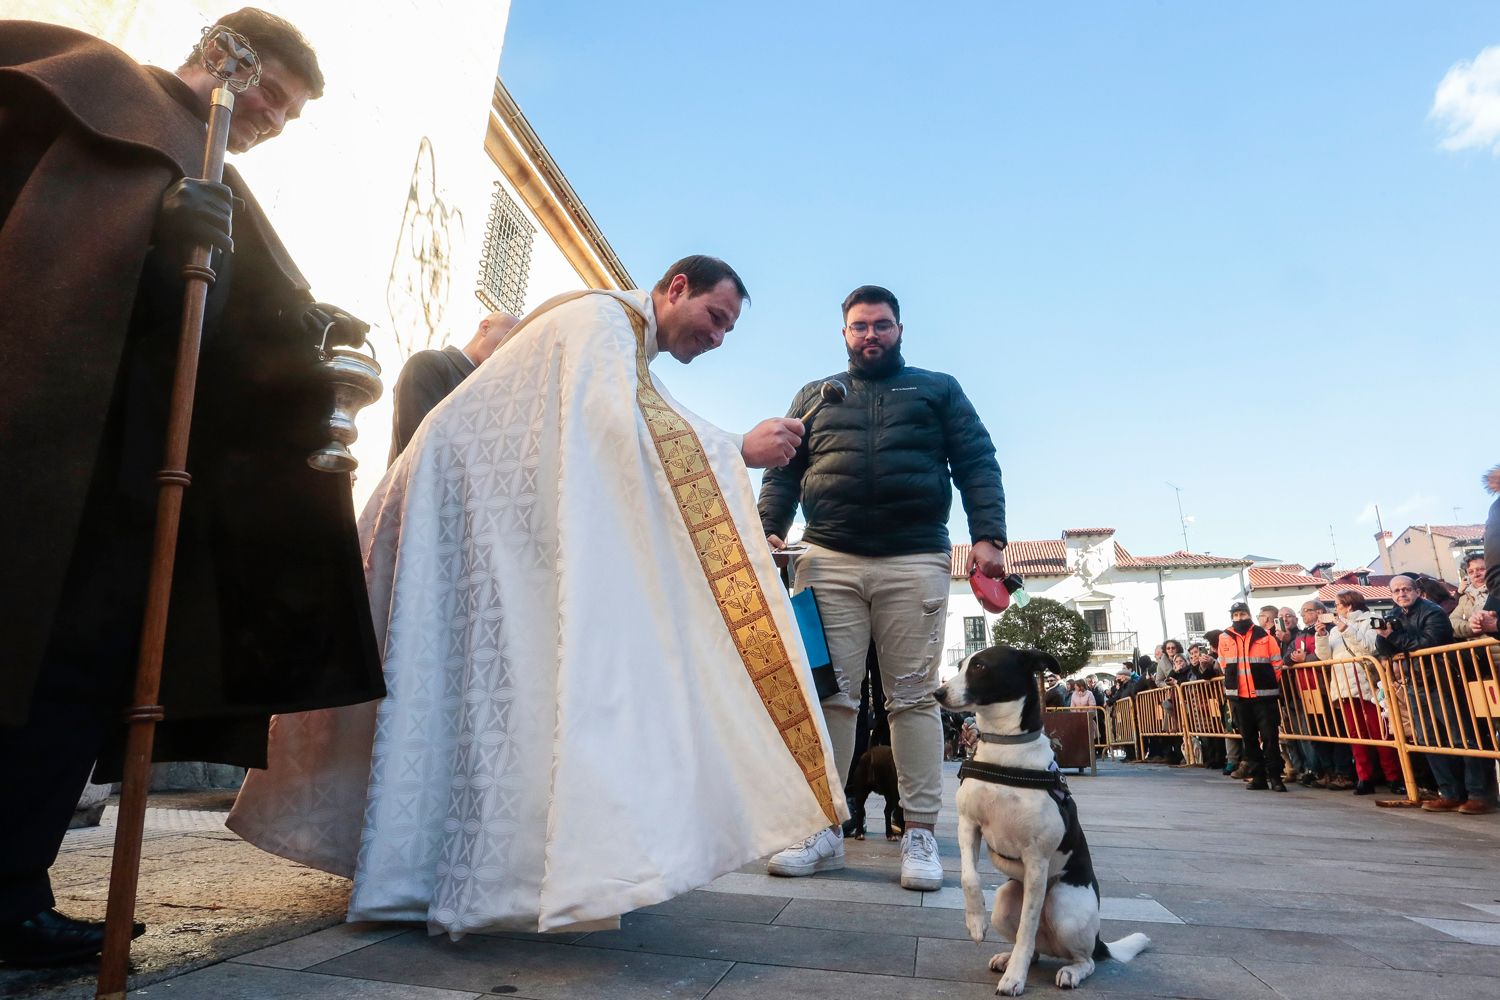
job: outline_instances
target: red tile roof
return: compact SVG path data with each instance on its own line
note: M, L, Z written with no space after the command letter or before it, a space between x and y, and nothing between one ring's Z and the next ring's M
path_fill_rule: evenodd
M1065 545L1061 538L1037 541L1013 541L1008 543L1005 552L1007 568L1023 577L1068 576L1065 560ZM968 543L953 546L951 569L953 578L966 578L971 547Z
M1317 599L1331 604L1340 591L1351 590L1358 592L1368 602L1394 602L1388 586L1365 586L1348 583L1330 583L1320 588L1317 595Z
M1191 553L1180 550L1161 556L1128 556L1118 562L1119 567L1125 569L1192 568L1245 567L1251 563L1247 560Z
M1247 571L1251 590L1289 588L1319 588L1329 581L1308 575L1283 572L1277 570L1252 567Z
M1454 539L1468 539L1483 536L1485 524L1455 525L1412 525L1407 530L1425 533L1430 530L1433 535Z
M1064 538L1071 536L1106 536L1115 534L1115 529L1111 528L1076 528L1074 529L1066 529L1061 533Z

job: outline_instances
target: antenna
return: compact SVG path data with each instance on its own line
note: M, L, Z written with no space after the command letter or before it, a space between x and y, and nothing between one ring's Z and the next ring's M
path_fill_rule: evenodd
M1184 545L1184 551L1190 552L1191 548L1188 541L1187 526L1188 522L1183 513L1181 501L1181 496L1182 488L1178 487L1168 481L1166 484L1176 492L1177 506Z
M1336 539L1333 525L1330 523L1329 528L1330 540L1331 544L1334 564L1334 568L1338 568L1339 562Z

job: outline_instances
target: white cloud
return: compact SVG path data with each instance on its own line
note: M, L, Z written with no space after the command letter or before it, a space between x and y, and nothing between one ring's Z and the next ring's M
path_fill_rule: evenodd
M1446 150L1478 149L1490 148L1496 155L1500 155L1500 45L1486 47L1471 61L1460 61L1451 67L1438 86L1429 117L1442 125L1447 133L1439 145Z

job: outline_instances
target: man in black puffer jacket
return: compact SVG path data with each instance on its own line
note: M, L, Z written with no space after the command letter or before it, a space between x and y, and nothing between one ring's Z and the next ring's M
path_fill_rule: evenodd
M990 437L957 381L950 375L908 367L902 359L899 302L889 290L868 284L857 289L843 303L848 372L834 377L848 392L842 402L818 405L824 379L807 384L794 398L789 415L806 419L806 437L789 465L765 473L758 506L771 547L780 548L800 500L808 525L802 540L810 547L795 563L795 589L814 589L840 690L822 701L842 779L850 767L859 692L872 636L877 647L907 828L902 840L902 886L924 892L941 888L943 875L931 829L941 806L942 725L934 694L943 645L951 567L948 521L954 483L960 491L973 544L968 565L993 578L1003 578L1006 535L1001 477ZM770 873L792 877L843 867L843 839L834 827L773 856Z

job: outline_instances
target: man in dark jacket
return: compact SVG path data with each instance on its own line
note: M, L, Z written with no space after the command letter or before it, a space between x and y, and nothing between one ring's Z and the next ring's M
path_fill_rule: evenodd
M780 548L800 501L808 524L802 540L810 547L795 563L795 587L815 589L840 690L821 702L841 774L850 767L858 693L871 636L878 647L907 828L902 841L902 886L924 891L941 888L943 876L932 828L941 807L942 728L935 699L952 567L947 527L953 484L960 490L973 543L965 568L1003 578L1006 535L1001 477L990 436L954 377L906 366L902 357L899 303L889 290L868 284L853 291L842 304L849 370L835 377L848 389L844 401L816 407L824 379L808 384L795 396L788 415L807 419L806 436L788 466L765 473L758 508L771 547ZM843 866L842 842L831 829L774 856L769 867L772 874L801 875Z
M7 534L0 586L7 603L7 645L0 673L0 794L9 818L0 825L0 962L46 963L85 958L100 949L101 928L55 912L47 873L96 757L103 780L118 769L120 720L136 659L183 292L180 266L187 246L212 243L217 279L209 298L174 579L160 699L166 714L155 741L158 758L264 766L268 714L369 701L383 694L347 478L311 470L305 456L324 441L328 399L314 377L319 339L328 330L333 344L361 342L364 324L313 301L307 285L236 172L226 167L224 186L191 181L201 168L209 94L217 83L195 55L175 73L142 65L92 36L50 25L3 21L0 26L0 413L0 525ZM225 19L262 57L261 81L238 96L228 139L237 153L277 135L323 87L315 55L293 25L249 8Z
M1419 744L1466 747L1476 746L1462 676L1448 677L1442 675L1448 663L1424 659L1422 669L1413 671L1407 666L1410 696L1417 705L1412 719ZM1423 649L1455 643L1456 639L1448 616L1439 605L1419 596L1415 581L1409 576L1394 576L1388 584L1397 609L1377 631L1377 652L1382 656L1417 653ZM1440 812L1455 811L1467 814L1493 813L1495 806L1487 789L1486 774L1493 769L1492 761L1474 757L1458 757L1440 753L1429 753L1424 756L1437 782L1440 798L1422 803L1423 810Z
M389 462L393 462L411 439L427 414L503 344L519 321L517 317L505 312L493 312L481 320L473 336L462 349L451 345L438 350L424 350L413 354L403 367L393 391L393 426Z

